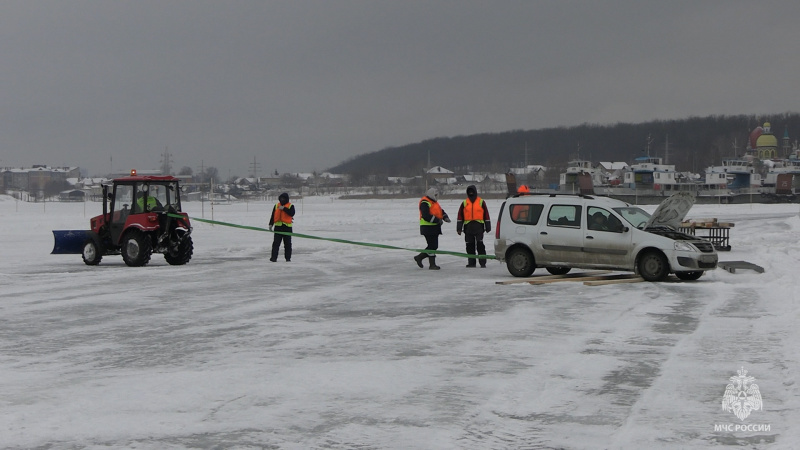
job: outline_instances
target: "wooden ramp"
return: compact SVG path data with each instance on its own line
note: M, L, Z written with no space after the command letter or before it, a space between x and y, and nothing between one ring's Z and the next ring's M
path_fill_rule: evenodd
M539 275L522 278L517 278L510 280L506 280L495 282L499 285L505 285L525 283L529 283L533 281L550 280L561 280L591 276L595 276L603 274L608 274L612 272L603 270L602 271L579 272L564 274L566 275Z
M569 278L542 280L536 280L528 282L532 285L538 285L562 282L573 282L577 281L586 284L590 282L605 282L605 284L611 284L611 282L618 282L622 281L631 282L627 280L638 278L642 278L634 274L611 274L609 275L604 275L588 276Z
M641 276L631 273L616 273L609 271L590 271L588 272L581 272L562 275L543 275L511 280L498 281L496 284L505 285L525 283L532 285L539 285L566 282L583 282L584 285L591 286L598 286L611 284L634 283L645 281Z
M646 281L640 276L634 275L632 277L626 278L611 279L592 281L584 281L584 285L591 286L598 286L612 284L635 283L642 282Z

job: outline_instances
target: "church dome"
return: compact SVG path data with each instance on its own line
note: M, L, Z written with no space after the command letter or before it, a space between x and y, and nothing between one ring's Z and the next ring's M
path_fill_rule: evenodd
M756 148L773 147L777 147L778 143L777 139L771 131L771 126L769 122L765 122L763 127L763 131L758 137L756 141Z
M767 135L763 134L756 140L756 148L765 147L777 147L778 145L777 138L771 134Z

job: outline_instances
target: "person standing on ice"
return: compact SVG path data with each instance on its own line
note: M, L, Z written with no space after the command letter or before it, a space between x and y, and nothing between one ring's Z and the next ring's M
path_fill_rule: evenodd
M443 222L451 222L448 216L438 203L438 192L435 188L431 188L426 191L425 196L419 201L420 229L420 234L425 237L427 245L425 250L438 250L438 237L442 234L441 227ZM435 264L435 254L431 253L421 253L413 258L420 268L424 268L422 262L425 258L429 258L429 270L438 270L441 268Z
M466 191L468 197L462 202L457 215L457 232L460 236L464 232L466 244L466 254L475 255L477 249L477 255L486 255L485 246L483 240L485 231L487 233L491 232L490 216L484 200L478 197L477 190L474 185L469 185ZM466 268L476 268L476 258L469 258ZM486 268L486 258L479 258L480 267Z
M293 216L295 215L295 207L289 201L289 194L284 192L280 194L278 198L279 202L273 207L271 217L269 223L269 230L278 232L291 233L292 231ZM292 251L292 243L290 234L275 233L272 248L270 261L276 263L281 243L283 241L285 258L288 263L291 259Z

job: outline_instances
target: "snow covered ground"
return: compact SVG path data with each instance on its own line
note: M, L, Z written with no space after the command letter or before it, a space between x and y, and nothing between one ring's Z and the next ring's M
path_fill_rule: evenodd
M731 252L720 252L721 260L745 260L764 266L766 273L712 271L696 282L639 283L591 287L578 283L496 285L497 281L511 278L503 265L491 260L486 269L466 269L462 258L441 255L439 272L416 268L410 252L296 238L293 261L269 263L270 234L194 222L195 256L187 266L169 266L159 254L144 268L127 268L119 256L107 256L98 267L85 266L78 255L50 255L53 229L87 229L89 218L101 212L99 203L24 203L0 195L0 448L142 448L401 448L464 449L481 448L702 448L710 446L800 447L800 305L797 286L800 275L800 219L797 205L696 205L688 217L732 221ZM414 248L423 247L416 210L418 199L357 201L318 197L297 201L297 233ZM721 407L726 386L742 367L756 380L764 404L743 421ZM268 203L215 206L215 219L265 228ZM452 222L440 242L443 250L463 251L464 245ZM185 204L191 215L211 219L210 205ZM455 218L457 201L442 201L444 208ZM488 201L493 218L501 202Z

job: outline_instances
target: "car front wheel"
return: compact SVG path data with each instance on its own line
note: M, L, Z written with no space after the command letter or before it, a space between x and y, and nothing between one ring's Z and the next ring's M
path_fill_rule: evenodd
M675 274L679 279L687 281L693 281L699 279L704 273L704 271L691 271L689 272L676 272Z
M669 265L665 256L661 253L657 251L648 251L639 258L638 266L639 275L647 281L663 281L669 275Z

